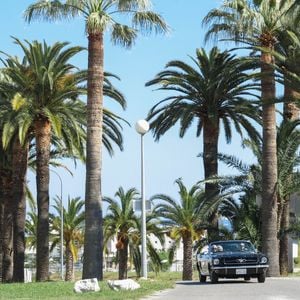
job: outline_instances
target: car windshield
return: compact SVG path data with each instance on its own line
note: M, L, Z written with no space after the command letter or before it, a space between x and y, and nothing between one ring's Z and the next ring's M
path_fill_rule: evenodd
M231 242L220 242L212 243L211 246L211 251L214 252L231 252L250 251L255 251L255 249L253 245L249 242L241 241L233 241Z

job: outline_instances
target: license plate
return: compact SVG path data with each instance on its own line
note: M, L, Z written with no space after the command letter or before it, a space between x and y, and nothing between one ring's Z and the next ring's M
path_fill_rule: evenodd
M243 275L247 274L247 270L245 269L236 269L236 274L239 275Z

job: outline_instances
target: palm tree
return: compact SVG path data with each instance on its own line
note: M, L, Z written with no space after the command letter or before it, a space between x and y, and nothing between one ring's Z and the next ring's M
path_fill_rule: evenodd
M283 120L277 132L278 178L276 189L278 204L277 220L276 229L280 242L279 257L280 275L287 275L288 271L288 245L286 245L290 226L286 219L286 210L288 207L289 198L295 193L299 193L299 172L295 170L299 167L300 159L298 152L300 142L300 132L296 129L299 124L299 120L287 122ZM237 208L231 217L234 226L237 222L239 228L248 220L249 229L251 227L255 237L255 231L259 231L261 221L257 222L257 228L253 227L254 222L260 214L256 213L256 209L254 204L256 196L262 194L261 186L262 176L262 147L261 143L257 144L250 141L245 141L245 143L253 152L257 159L257 165L245 165L235 157L224 155L219 155L219 159L228 165L235 168L240 171L241 175L230 177L226 179L229 185L237 186L241 184L241 190L245 194L242 198L242 205ZM259 234L256 243L260 241ZM247 239L251 239L250 234ZM242 212L239 208L243 208Z
M104 219L105 229L105 234L106 240L110 238L117 237L117 242L116 247L118 251L119 263L119 279L123 279L127 278L127 271L128 255L130 235L135 233L138 226L138 219L133 210L133 202L137 197L138 193L136 189L132 188L125 192L121 186L115 194L115 197L120 200L116 200L109 197L104 197L103 200L108 203L108 212Z
M232 125L242 137L244 128L252 138L256 139L257 133L249 119L259 120L259 115L252 104L245 97L250 96L256 87L254 83L249 82L249 77L246 72L249 67L248 63L236 57L228 51L221 52L215 47L208 53L203 49L196 49L196 58L192 58L195 68L182 61L175 60L168 63L165 70L157 74L154 79L146 83L146 86L159 85L159 90L174 91L176 93L162 100L151 109L148 115L154 135L157 140L178 122L180 122L179 136L183 137L192 124L196 121L196 133L197 137L203 132L203 158L205 179L218 175L218 164L217 160L220 123L223 123L227 142L231 142L232 132ZM206 197L209 199L218 193L218 184L207 182L205 186ZM218 224L214 214L211 221L216 230Z
M13 254L14 258L13 261L13 282L24 282L24 269L25 247L25 235L26 193L25 189L26 185L26 179L28 155L29 143L27 139L21 144L17 133L10 132L11 138L11 142L10 149L12 157L11 167L12 171L12 183L14 187L12 191L12 199L10 200L13 211ZM13 98L10 91L0 90L3 96L0 102L1 116L3 127L3 131L0 137L3 139L4 143L3 147L7 150L8 146L7 139L7 132L13 128L7 128L7 123L11 120L15 121L17 117L16 105L17 99ZM1 80L9 80L6 78L1 78Z
M298 87L300 70L298 66L298 62L300 57L300 50L299 25L295 25L295 18L290 18L287 22L289 30L280 33L278 40L279 40L278 46L274 55L276 59L276 63L278 66L278 70L282 75L281 83L284 83L284 99L283 114L285 122L293 121L299 119L300 113L299 104L300 92ZM289 261L288 257L289 249L289 233L288 229L290 226L290 199L285 199L282 211L281 222L280 249L279 253L280 267L280 273L287 276L289 271ZM291 168L290 173L294 172Z
M222 6L209 12L202 23L211 25L210 26L206 36L207 39L214 35L218 35L239 42L245 43L256 49L256 47L263 47L266 51L262 50L260 55L261 65L261 96L263 115L263 138L262 197L263 201L262 206L262 240L263 250L269 258L270 262L270 267L267 273L271 276L279 276L279 269L278 244L276 227L277 223L277 197L276 193L277 171L276 138L276 126L275 103L274 56L269 52L274 50L275 45L277 41L277 33L284 28L284 21L294 0L284 2L271 0L231 0L229 1L224 1Z
M131 46L137 36L137 31L139 28L143 32L150 32L154 30L157 32L165 32L167 28L166 24L160 16L149 9L152 1L138 0L83 0L49 1L41 0L29 6L25 12L25 18L29 22L35 19L44 19L52 21L59 19L79 16L83 16L85 21L85 27L88 38L88 77L87 116L87 144L86 149L87 153L86 176L86 193L85 197L86 205L85 243L84 250L83 278L95 278L102 279L103 275L103 244L101 184L102 154L102 131L103 109L103 93L104 45L103 36L106 31L111 30L111 38L114 43L127 47ZM122 15L131 17L132 25L127 25L120 24L114 17L118 15Z
M82 126L85 122L79 123L83 118L82 113L84 105L76 98L85 91L79 87L79 84L85 80L85 75L80 72L74 72L76 68L67 61L83 49L80 47L71 47L67 49L63 49L68 43L56 43L50 47L45 42L42 44L36 41L32 43L26 41L26 44L15 38L15 43L21 47L25 55L23 62L20 62L16 57L8 56L5 62L6 64L5 73L10 79L14 83L5 87L15 92L17 97L19 93L21 99L25 100L20 107L20 111L17 119L15 123L19 128L19 135L21 144L25 141L30 133L34 134L35 138L36 156L38 217L37 262L37 270L36 277L37 281L43 281L48 279L49 261L49 168L51 137L53 134L63 139L67 137L66 141L72 137L74 147L80 151L82 138L84 132ZM13 127L12 123L5 123L8 128Z
M84 201L78 197L73 199L68 198L68 204L67 209L63 208L63 214L64 218L63 227L63 234L65 246L66 264L66 269L65 280L68 281L74 280L74 276L73 265L78 259L78 250L83 243L83 234L84 212L82 209L84 205ZM52 242L51 249L54 249L56 245L58 245L60 241L59 233L61 229L61 222L60 217L56 216L52 216L52 229L58 233L55 237ZM56 198L55 200L56 204L53 206L57 214L60 215L61 209L61 204L60 199Z
M165 230L161 226L160 222L157 215L152 212L146 213L146 231L147 233L146 240L147 256L151 265L156 273L162 269L163 265L162 259L154 244L154 246L152 242L151 237L156 237L163 246L165 239ZM131 260L133 261L134 267L138 277L142 276L141 275L142 261L141 248L142 238L141 234L142 230L142 223L141 218L138 218L137 228L131 231L129 242L129 249Z
M200 184L198 183L192 186L190 190L188 190L180 178L175 181L178 186L180 199L178 201L164 194L158 194L151 197L151 201L160 201L155 206L153 210L155 214L160 217L161 225L165 226L170 231L171 235L175 240L182 239L183 245L183 265L182 280L192 280L193 272L193 261L192 256L193 242L203 234L203 230L201 226L206 220L200 218L207 209L211 212L215 207L208 208L208 207L205 203L205 196Z

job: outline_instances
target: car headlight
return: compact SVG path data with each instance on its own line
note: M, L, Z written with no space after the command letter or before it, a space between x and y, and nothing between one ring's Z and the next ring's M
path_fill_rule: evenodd
M267 257L263 256L262 258L261 256L260 262L264 264L268 262L268 261Z
M214 265L218 265L220 263L219 259L213 259L213 263Z

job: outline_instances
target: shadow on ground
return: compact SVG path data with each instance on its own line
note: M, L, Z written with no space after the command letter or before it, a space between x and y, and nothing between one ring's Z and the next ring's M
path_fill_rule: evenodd
M235 284L247 284L256 283L256 281L252 281L234 280L219 280L218 283L214 284L215 285L226 284L230 284L234 283ZM176 284L179 285L212 285L209 281L204 283L202 283L198 281L177 281Z

